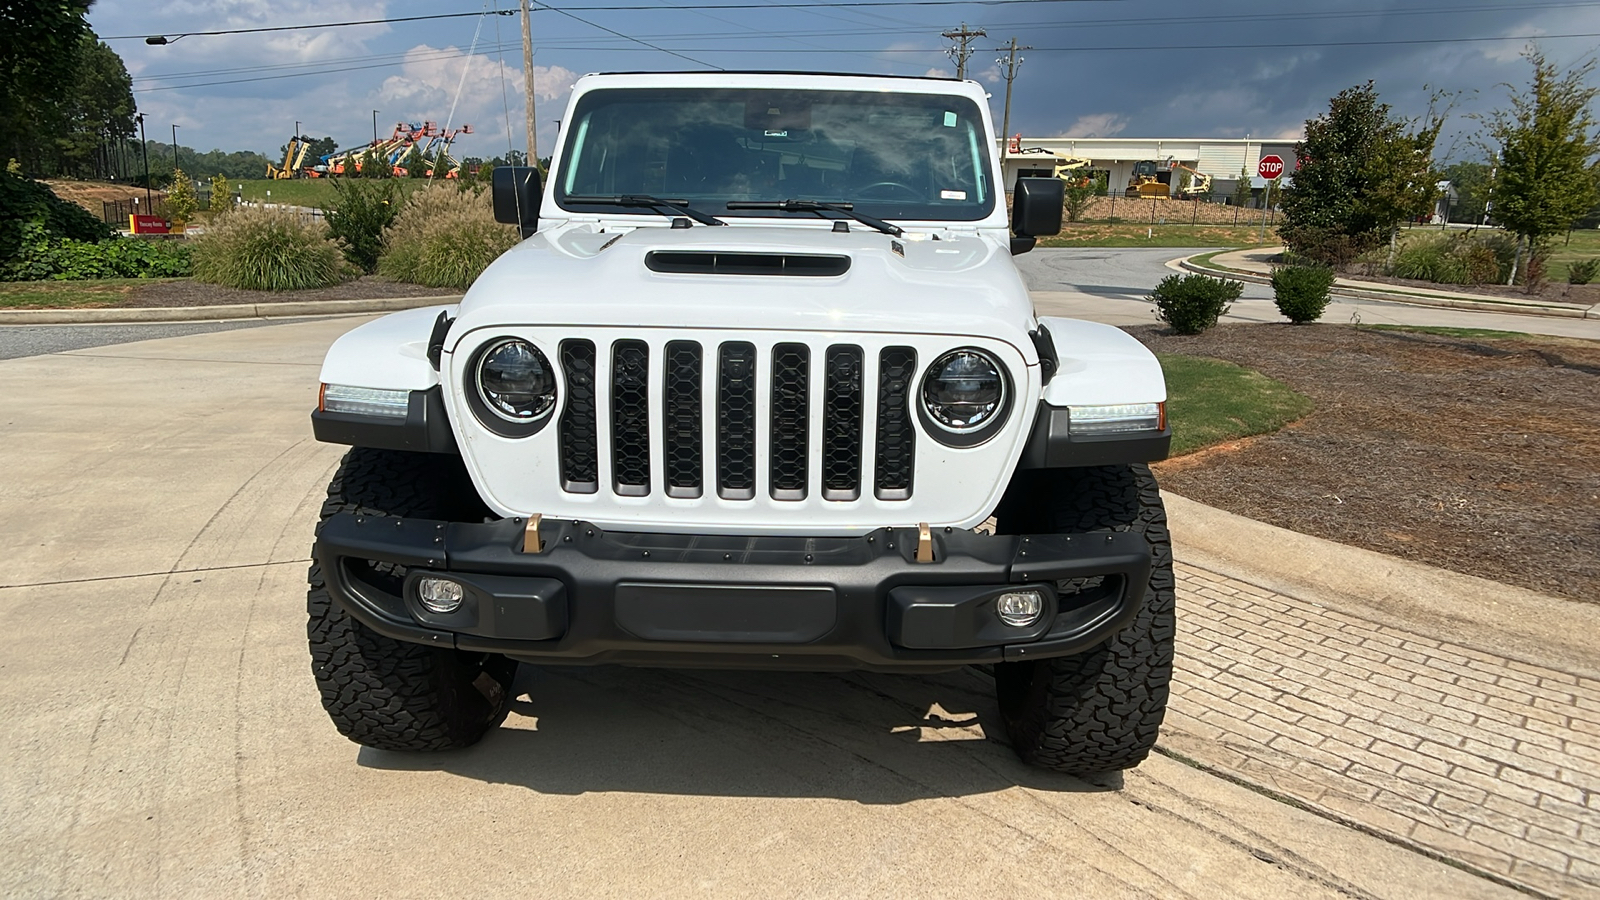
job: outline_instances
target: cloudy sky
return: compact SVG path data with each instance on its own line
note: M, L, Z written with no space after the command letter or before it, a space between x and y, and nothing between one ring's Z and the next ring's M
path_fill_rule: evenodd
M1503 82L1524 83L1529 69L1518 56L1532 35L1557 63L1573 64L1600 44L1600 0L1335 0L1302 4L1233 0L1012 0L984 5L901 0L647 0L553 0L533 16L540 149L547 156L574 79L587 71L778 69L900 74L955 74L940 33L964 23L989 33L976 41L968 72L990 87L997 124L1005 90L996 49L1014 37L1026 46L1015 82L1011 130L1031 136L1291 137L1341 89L1371 79L1400 113L1419 114L1434 88L1458 92L1456 111L1439 149L1459 158L1471 156L1472 114L1503 102ZM514 0L98 0L89 16L96 31L110 42L128 66L153 139L177 123L180 143L202 149L275 151L294 131L335 137L345 147L371 140L373 109L385 135L397 120L471 124L476 134L457 140L456 155L489 157L523 144L523 75L518 18L493 15L237 35L193 35L164 46L149 46L138 36L515 9Z

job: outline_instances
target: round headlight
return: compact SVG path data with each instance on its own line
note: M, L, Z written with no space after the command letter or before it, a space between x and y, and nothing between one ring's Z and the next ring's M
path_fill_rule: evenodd
M935 425L952 432L972 432L989 424L1003 413L1006 401L1006 380L997 360L984 351L971 348L962 348L947 353L935 360L924 377L921 393L923 406Z
M498 417L512 423L530 423L540 420L554 408L556 399L556 380L548 360L538 348L521 339L504 339L492 345L480 356L476 376L478 394L485 407Z

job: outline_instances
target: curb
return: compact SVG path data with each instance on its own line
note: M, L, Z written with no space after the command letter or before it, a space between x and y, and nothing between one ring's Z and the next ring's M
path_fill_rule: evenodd
M462 294L421 297L386 298L351 300L299 301L183 307L0 310L0 325L151 323L348 315L354 314L395 311L458 302Z
M1163 491L1177 560L1386 625L1394 626L1591 678L1600 677L1600 604L1554 597L1529 590L1295 532L1218 509Z
M1557 306L1542 304L1478 301L1344 287L1336 283L1330 290L1331 294L1359 299L1399 303L1422 306L1550 317L1589 319L1600 319L1600 308L1569 305ZM1176 260L1177 267L1193 272L1260 284L1271 284L1270 277L1228 269L1215 268L1192 262L1194 255Z

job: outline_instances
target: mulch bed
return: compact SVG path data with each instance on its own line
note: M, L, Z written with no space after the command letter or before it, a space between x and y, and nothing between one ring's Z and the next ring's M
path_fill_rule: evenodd
M1416 561L1578 600L1600 603L1600 343L1572 340L1468 339L1327 325L1222 325L1200 336L1176 336L1157 325L1128 329L1154 351L1220 358L1256 369L1311 397L1318 406L1311 415L1279 432L1219 446L1157 465L1163 487L1183 496L1275 525Z
M365 276L353 281L327 288L295 291L250 291L200 283L187 279L140 284L118 299L117 307L182 307L303 301L373 299L452 295L461 292L393 281L376 276Z

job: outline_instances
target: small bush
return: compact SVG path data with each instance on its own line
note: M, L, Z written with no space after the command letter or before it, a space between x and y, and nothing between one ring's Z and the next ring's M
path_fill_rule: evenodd
M326 237L324 228L302 222L299 215L288 210L244 207L217 217L205 235L193 242L193 274L196 281L252 290L297 290L325 287L342 282L357 273L344 260L338 245Z
M394 222L402 207L402 195L398 183L392 180L341 178L331 179L337 198L337 206L326 211L326 219L330 235L340 244L346 259L369 274L376 271L383 248L384 233Z
M1319 320L1330 300L1330 290L1334 281L1334 271L1329 267L1313 265L1280 266L1273 270L1271 279L1276 305L1280 312L1295 324L1306 324Z
M39 226L27 225L21 250L0 268L0 280L11 281L181 277L190 274L190 249L184 242L167 240L154 241L132 238L116 238L99 242L88 242L57 238L47 238Z
M519 242L517 228L495 222L488 192L481 189L462 189L452 185L431 185L411 193L385 238L385 249L378 266L378 273L396 280L434 287L465 290L491 262Z
M1414 236L1405 241L1396 253L1394 263L1387 273L1395 277L1427 281L1434 283L1472 285L1502 283L1509 272L1515 252L1515 243L1503 234L1468 233L1457 235L1441 234Z
M1157 308L1157 318L1167 323L1179 334L1198 334L1216 325L1218 320L1243 293L1243 282L1194 274L1181 276L1172 274L1163 279L1149 296Z
M1587 259L1576 261L1571 264L1568 271L1568 280L1571 285L1585 285L1591 283L1600 273L1600 257L1593 257Z

